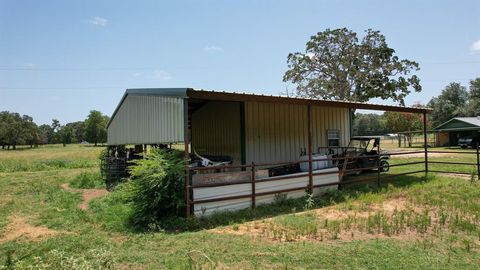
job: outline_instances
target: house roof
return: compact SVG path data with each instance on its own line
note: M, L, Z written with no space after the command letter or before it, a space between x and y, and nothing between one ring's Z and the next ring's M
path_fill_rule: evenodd
M341 107L355 109L408 112L415 113L428 113L430 110L426 108L421 108L385 105L346 101L339 101L318 99L281 96L268 95L248 93L243 93L220 91L214 91L201 89L187 88L143 88L139 89L127 89L111 117L107 125L107 129L124 101L128 95L141 95L164 96L187 98L206 100L227 101L251 101L277 103L312 105L331 107Z
M434 130L439 131L452 131L467 130L471 130L480 129L480 116L476 116L478 117L456 117L449 120L434 128Z

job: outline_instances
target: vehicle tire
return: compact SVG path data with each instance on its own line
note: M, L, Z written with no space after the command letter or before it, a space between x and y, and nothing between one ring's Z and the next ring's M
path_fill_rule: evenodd
M384 160L381 160L379 166L381 167L379 168L381 172L388 172L389 170L389 165L388 161Z
M355 169L356 169L358 170L354 172L353 175L359 175L363 172L362 167L360 164L356 164Z

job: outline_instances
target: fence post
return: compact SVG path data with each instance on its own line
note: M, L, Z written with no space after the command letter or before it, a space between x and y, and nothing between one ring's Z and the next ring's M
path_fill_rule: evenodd
M425 111L423 114L423 126L424 144L425 162L425 181L427 180L428 172L428 152L427 133L427 116Z
M256 195L255 178L255 164L253 161L251 164L251 178L252 200L252 207L253 209L256 208Z
M477 142L476 152L477 160L477 180L479 180L480 182L480 143Z
M377 186L379 189L380 185L380 166L381 162L380 147L380 140L377 144L377 156L378 154L377 163Z

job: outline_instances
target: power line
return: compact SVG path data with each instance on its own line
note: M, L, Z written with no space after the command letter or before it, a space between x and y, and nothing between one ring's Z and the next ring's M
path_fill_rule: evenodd
M150 70L148 71L171 69L208 69L208 67L200 66L175 67L161 67L155 66L157 67L92 67L88 68L82 67L0 67L0 71L106 71L127 70L125 71L132 70Z
M0 90L88 90L109 89L123 89L126 87L124 86L111 86L91 87L10 87L0 86Z
M84 67L0 67L0 71L104 71L127 70L138 70L173 69L208 69L208 67L203 67L199 66L195 67L194 66L178 67L163 67L154 66L150 67L92 67L88 68ZM441 61L437 62L433 61L427 61L419 62L420 65L426 64L431 65L446 65L453 64L451 65L464 64L480 64L480 61L473 60L475 61L447 61L443 62Z

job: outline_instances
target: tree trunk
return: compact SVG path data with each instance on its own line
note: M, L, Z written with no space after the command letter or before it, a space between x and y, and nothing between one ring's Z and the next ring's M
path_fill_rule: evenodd
M401 145L401 135L399 134L397 134L398 138L398 146L400 149Z
M14 145L16 144L12 145L12 149L15 150L16 150L16 145Z

